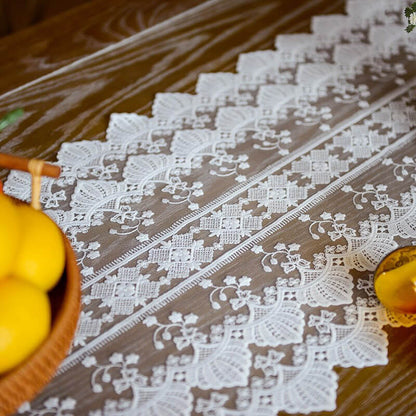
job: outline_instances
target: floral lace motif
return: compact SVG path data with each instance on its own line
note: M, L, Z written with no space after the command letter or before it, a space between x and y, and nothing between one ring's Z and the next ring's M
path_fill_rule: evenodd
M165 93L156 95L151 118L129 113L112 114L105 142L85 141L64 144L56 157L63 173L58 180L45 179L42 184L42 206L72 240L83 277L83 309L71 353L64 362L56 379L35 402L23 405L18 412L32 416L54 414L127 415L167 415L244 416L334 410L338 380L333 366L358 367L387 364L387 339L383 325L412 326L416 317L387 312L378 302L373 289L372 273L381 259L400 244L416 243L416 160L406 152L413 143L416 120L414 65L416 50L401 26L404 1L380 0L377 9L370 0L348 0L345 15L314 16L311 34L278 35L275 50L252 52L240 55L236 73L200 74L195 94ZM29 175L12 171L5 185L6 192L22 199L29 199ZM86 402L70 379L81 373L80 388L91 396ZM64 390L65 397L54 397Z

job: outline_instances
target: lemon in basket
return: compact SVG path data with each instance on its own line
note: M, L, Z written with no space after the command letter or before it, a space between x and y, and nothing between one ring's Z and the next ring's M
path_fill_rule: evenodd
M21 280L10 278L0 279L0 374L6 372L16 366L33 353L49 334L51 322L51 315L49 299L45 292L29 283Z
M57 282L63 273L65 262L65 251L63 238L58 227L46 214L27 205L22 204L15 206L20 223L21 229L21 234L17 253L12 272L13 277L27 281L46 291L50 290Z

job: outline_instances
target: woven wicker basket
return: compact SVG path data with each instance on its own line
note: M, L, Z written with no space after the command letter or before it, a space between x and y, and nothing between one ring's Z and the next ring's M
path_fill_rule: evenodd
M62 234L65 246L66 261L64 273L55 288L48 294L51 302L52 316L52 327L48 337L38 349L25 361L9 372L0 376L0 416L11 415L26 401L33 399L51 379L68 352L75 332L80 311L80 275L73 250L67 238Z
M66 259L65 273L56 287L49 293L52 309L52 328L48 337L35 353L19 366L10 372L0 377L0 416L8 415L14 412L23 402L31 400L52 378L61 362L65 357L69 349L76 329L80 308L80 278L74 254L68 240L64 237L65 241Z

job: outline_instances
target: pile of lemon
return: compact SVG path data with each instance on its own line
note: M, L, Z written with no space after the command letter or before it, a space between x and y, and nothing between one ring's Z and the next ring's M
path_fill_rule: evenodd
M47 292L54 287L62 275L65 263L65 252L64 243L60 230L52 220L44 213L24 204L17 204L8 196L0 193L0 374L7 372L19 364L32 354L48 336L51 325L51 308Z

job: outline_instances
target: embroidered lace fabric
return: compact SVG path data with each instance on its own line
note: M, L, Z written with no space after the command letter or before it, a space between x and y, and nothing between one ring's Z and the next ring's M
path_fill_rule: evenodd
M135 415L274 416L280 411L303 413L336 409L337 377L333 367L364 367L388 363L386 325L410 326L416 323L416 317L388 312L379 304L373 290L372 274L381 259L398 246L416 243L416 88L416 45L404 30L403 10L407 2L395 0L349 0L344 15L315 16L311 23L312 34L277 35L276 49L241 54L236 73L200 74L195 94L169 93L156 94L152 118L127 113L112 114L105 142L87 140L63 145L56 158L63 171L59 180L43 179L41 199L45 212L56 221L72 241L83 276L83 308L73 347L52 383L33 403L25 403L18 412L27 415ZM5 185L5 192L28 201L31 182L27 174L12 171Z

